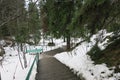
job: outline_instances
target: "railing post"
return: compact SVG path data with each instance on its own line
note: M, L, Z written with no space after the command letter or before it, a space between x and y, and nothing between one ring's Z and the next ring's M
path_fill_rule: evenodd
M25 80L29 80L30 78L31 73L35 62L36 60L36 66L39 60L39 54L41 53L38 53L42 51L42 49L39 49L39 51L33 50L27 50L26 53L31 52L36 52L36 54L33 62L30 68L26 78Z
M37 58L37 55L36 55L32 64L32 66L31 66L29 71L25 80L29 80L30 78L31 73L35 62Z

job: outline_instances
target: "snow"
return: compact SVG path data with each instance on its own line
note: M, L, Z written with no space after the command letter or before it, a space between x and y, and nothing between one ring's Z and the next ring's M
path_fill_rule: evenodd
M26 54L27 62L27 68L22 69L19 59L17 48L17 46L13 47L11 47L7 46L9 47L4 47L6 54L5 53L4 58L1 64L0 65L0 72L2 80L25 80L26 77L30 68L35 57L35 55L30 53L28 53ZM27 44L25 45L29 51L31 49L37 49L35 48L39 49L42 48L43 50L43 52L48 51L52 49L55 49L61 47L63 45L65 45L64 41L63 43L61 39L54 39L56 46L47 46L47 45L49 42L49 40L44 40L45 41L43 45L43 40L42 38L40 42L38 45L39 46L31 46ZM37 67L35 62L35 65L33 67L32 73L30 77L30 80L35 80L36 70L38 69L36 69ZM24 53L20 52L20 56L22 61L22 65L24 61L23 60L23 56L22 54ZM43 56L40 56L40 60L42 57ZM2 58L3 57L0 57L0 61ZM3 42L4 41L0 42L3 43Z
M28 60L29 61L27 65L29 67L22 69L21 65L19 61L18 55L16 54L18 54L17 50L12 49L14 48L9 47L5 47L5 50L6 54L4 56L5 59L4 60L2 63L2 65L0 67L0 71L2 79L3 80L25 80L26 77L29 69L35 56L36 55L32 55L26 54L27 61ZM21 55L21 57L23 63L23 59ZM34 68L33 71L34 72L36 72ZM34 76L35 77L34 75L33 79L30 80L34 80ZM36 65L33 67L36 68Z
M108 68L106 64L102 63L104 64L95 65L94 63L95 62L91 60L90 56L86 54L95 44L96 43L96 39L102 31L99 31L98 34L92 36L89 43L88 42L84 42L73 50L74 51L69 52L65 52L55 55L55 59L56 58L71 69L73 72L79 76L81 76L87 80L119 80L120 78L120 73L114 73L114 71L115 67ZM0 65L0 72L2 79L3 80L25 80L26 77L32 63L35 57L35 55L32 55L29 53L26 54L27 62L27 68L22 69L19 59L18 54L17 48L15 46L14 48L10 47L4 47L6 54L4 55L4 59L2 63L2 65ZM67 44L63 42L63 39L53 39L55 43L55 46L47 46L47 45L50 41L49 39L45 40L42 38L39 43L38 46L31 46L26 44L28 50L31 49L42 48L44 53L46 51L47 51L61 47L65 46ZM103 42L98 42L98 47L99 45L100 49L105 49L105 48L107 44L106 44L108 40L107 39ZM31 80L35 80L36 68L36 62L35 65L34 65L30 79ZM72 38L71 42L76 43L83 40L80 38L76 39ZM105 33L101 39L102 39L109 35L112 35L112 33L107 33L104 29L104 33ZM22 52L20 52L21 54L22 63L23 63ZM40 60L42 57L43 56L40 56ZM0 57L1 59L3 58L1 57Z
M72 53L68 52L64 52L56 55L54 56L64 64L72 69L74 73L76 73L78 75L83 75L81 76L85 78L85 80L119 80L120 78L120 74L118 73L119 74L115 74L113 69L111 70L105 65L107 64L103 64L95 65L94 63L87 54L85 54L83 53L87 51L83 51L83 48L81 46L80 44L79 48L78 46L75 51L73 49ZM108 77L111 75L113 74L113 75L112 77ZM114 76L116 75L117 77L115 78ZM83 43L82 45L84 45Z
M0 45L5 45L6 44L5 40L0 40Z
M64 42L63 41L60 37L60 39L57 39L53 38L53 40L55 44L55 46L48 46L48 43L51 41L48 39L45 40L42 38L38 46L39 48L40 46L43 50L43 52L55 49L63 46L67 44Z
M95 40L97 36L99 33L97 35L93 35L92 39L91 37L91 42L87 43L88 42L84 42L73 50L74 51L68 52L66 52L60 53L54 56L57 59L62 63L69 67L73 72L79 76L81 76L86 80L120 80L120 73L114 73L115 66L114 68L114 66L110 68L109 69L105 63L101 64L94 64L94 61L91 60L90 56L86 54L92 47L95 43L96 42ZM107 43L106 39L105 41L101 43L99 42L98 44L101 49L103 49L107 46L104 46L105 43ZM113 33L106 33L105 32L104 37L108 35L110 35Z

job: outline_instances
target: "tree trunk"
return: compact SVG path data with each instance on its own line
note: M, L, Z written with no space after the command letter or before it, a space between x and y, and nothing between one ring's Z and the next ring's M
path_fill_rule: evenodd
M64 37L64 42L66 42L65 37L64 35L63 39Z
M0 45L0 56L2 56L6 53L5 52L4 48Z
M22 47L25 45L21 43L20 44L20 49L23 53L23 55L24 67L25 69L27 66L27 62L25 54L25 49L27 48Z
M67 50L70 50L70 37L67 37Z
M20 57L20 53L19 49L20 51L19 46L19 42L18 44L18 55L19 59L22 69L24 69L23 64L22 66L22 61Z
M70 43L70 34L68 34L67 37L67 50L70 50L70 46L71 48Z
M27 61L25 53L26 48L25 46L23 53L23 54L24 66L26 69L27 65Z
M23 51L23 46L21 42L20 45L20 50Z
M25 54L25 52L23 52L23 53L24 65L25 69L27 66L27 62Z
M53 42L54 44L53 40L53 36L51 39L52 44Z

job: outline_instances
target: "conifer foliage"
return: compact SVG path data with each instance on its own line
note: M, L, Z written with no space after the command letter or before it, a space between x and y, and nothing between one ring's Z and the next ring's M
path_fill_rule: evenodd
M71 44L70 43L70 37L79 37L77 36L84 38L84 39L89 41L90 37L94 34L98 32L100 30L106 29L108 31L113 32L117 35L119 35L120 31L120 1L118 0L42 0L44 3L44 8L46 15L46 19L48 22L47 26L49 34L51 34L55 36L53 37L58 37L65 36L67 39L67 45ZM70 48L70 47L71 46L67 47Z

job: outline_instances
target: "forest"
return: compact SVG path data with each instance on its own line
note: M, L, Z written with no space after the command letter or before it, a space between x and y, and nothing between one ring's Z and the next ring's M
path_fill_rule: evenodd
M71 51L84 42L91 42L91 38L100 31L102 32L95 38L95 45L87 53L95 63L96 64L106 63L110 68L110 66L114 66L116 67L115 72L120 72L120 67L119 69L120 61L120 0L0 0L0 41L5 41L6 44L2 44L0 43L0 56L2 56L5 54L4 47L8 46L9 44L12 48L16 45L20 47L21 51L25 50L23 48L25 44L33 45L37 46L42 38L47 39L45 38L50 37L50 41L48 44L49 46L53 46L55 45L54 40L54 38L58 39L62 38L64 40L62 41L66 43L66 51ZM76 45L72 46L72 42L70 41L74 38L75 39L80 38L83 40L79 42ZM106 41L107 39L106 48L102 50L101 50L98 45L98 44L103 42ZM107 35L109 36L104 37L105 33L105 31L108 33L112 33L112 35Z

